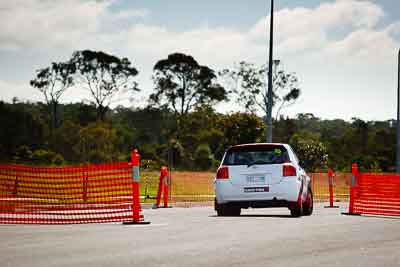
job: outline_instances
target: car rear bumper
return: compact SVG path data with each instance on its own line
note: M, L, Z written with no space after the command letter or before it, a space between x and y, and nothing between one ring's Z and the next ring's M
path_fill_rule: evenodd
M273 200L266 200L246 201L232 201L224 203L224 204L228 204L231 206L247 209L248 208L268 208L281 207L285 207L289 208L296 204L296 202L293 202L285 200L271 199ZM217 208L215 205L215 209Z
M244 193L244 188L248 186L233 185L229 180L215 180L215 191L218 204L235 203L244 207L285 207L298 200L301 184L297 177L288 177L284 180L277 184L269 185L269 192L258 192Z

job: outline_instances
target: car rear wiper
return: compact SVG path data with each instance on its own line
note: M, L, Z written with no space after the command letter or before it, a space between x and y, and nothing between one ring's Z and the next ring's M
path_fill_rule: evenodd
M259 164L268 164L268 162L262 161L256 161L249 163L247 166L248 168L254 165Z

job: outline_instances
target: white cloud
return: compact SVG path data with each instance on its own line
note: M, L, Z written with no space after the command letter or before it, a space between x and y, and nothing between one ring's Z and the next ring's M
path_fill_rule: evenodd
M122 27L116 22L129 18L144 18L151 15L151 11L144 9L110 12L110 6L115 2L111 0L100 1L92 0L48 1L32 0L17 0L15 1L1 1L0 6L0 50L14 49L24 55L24 48L34 51L45 50L48 57L43 59L44 66L60 55L67 55L78 49L87 49L101 50L131 59L140 72L139 77L140 87L145 90L141 95L142 100L152 87L151 76L152 68L156 61L174 52L182 52L191 54L202 64L207 64L216 69L232 66L233 63L242 60L253 61L259 64L265 62L267 53L267 18L260 18L250 29L244 30L221 26L214 28L203 26L180 32L160 25L151 25L131 20ZM320 94L327 98L340 99L340 92L345 91L346 83L354 92L362 90L357 87L368 73L366 66L382 73L382 77L374 77L374 84L391 87L390 81L395 77L384 75L394 67L394 55L399 46L400 21L384 26L380 23L386 14L376 2L349 0L338 0L334 2L323 3L314 8L299 7L291 9L286 8L276 11L275 37L276 57L281 59L289 71L296 71L300 77L304 95L300 105L292 107L293 112L315 112L318 116L319 110L328 115L330 111L312 103ZM65 99L82 99L81 94L71 92ZM12 93L4 91L4 81L0 86L0 96L7 97ZM13 92L29 97L22 89ZM322 95L319 89L330 87ZM340 110L336 110L331 114L340 114ZM382 107L391 104L383 101ZM383 95L390 99L391 95Z
M144 18L149 16L150 15L150 11L146 9L140 9L136 10L123 10L116 13L116 16L119 18Z
M365 63L379 63L387 61L387 59L393 58L393 54L400 45L391 37L390 32L393 28L394 25L389 25L388 27L382 30L360 29L349 34L343 39L338 41L329 43L324 49L323 52L332 56L353 61L358 60Z
M21 48L55 50L61 47L72 50L87 48L117 51L136 58L141 57L149 63L149 59L156 59L176 51L191 53L203 61L218 66L240 60L255 60L266 55L266 18L261 19L247 31L221 27L216 28L202 27L182 32L177 32L158 25L148 25L141 23L132 24L122 29L116 27L111 31L106 31L106 24L114 22L120 18L133 17L147 17L151 12L145 9L131 10L123 10L112 13L109 9L114 1L77 0L61 1L17 0L18 1L1 3L0 11L0 49ZM384 15L382 8L372 2L351 0L339 0L335 2L324 3L314 8L303 8L283 9L276 12L276 23L275 30L277 55L285 56L309 50L309 53L331 50L334 54L352 55L356 52L361 54L382 44L386 48L391 48L396 45L391 35L399 32L399 24L395 23L382 30L375 30L376 25ZM331 31L346 30L345 36L337 40L331 38Z
M33 49L53 47L59 45L65 46L81 39L86 34L94 32L98 29L99 22L98 17L107 10L108 2L84 1L75 0L67 1L49 1L27 0L18 0L16 1L2 1L0 11L0 48L4 48L23 49L28 48Z
M82 42L88 44L92 41L111 24L112 25L120 19L133 18L143 18L149 15L149 11L145 9L122 11L115 13L111 12L109 8L115 1L111 0L104 1L86 0L50 1L34 0L16 0L12 1L0 1L0 49L9 49L13 50L22 49L44 49L66 47L70 47Z
M307 49L315 49L320 48L330 42L329 37L329 32L333 30L339 31L341 30L350 31L361 28L371 28L377 25L378 21L385 15L383 11L378 5L364 1L344 0L328 3L324 3L315 8L304 8L302 7L290 9L285 8L275 13L275 37L278 43L281 47L282 52L287 53L291 53L301 51ZM266 38L267 27L269 27L269 16L258 21L250 31L250 35L255 41L260 40L264 41Z

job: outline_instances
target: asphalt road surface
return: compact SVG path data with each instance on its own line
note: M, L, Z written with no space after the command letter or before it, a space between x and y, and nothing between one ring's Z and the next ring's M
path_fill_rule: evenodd
M344 209L326 209L320 204L312 217L290 218L288 209L269 209L245 210L241 217L216 217L212 208L178 208L154 210L144 210L145 219L151 221L151 225L134 225L108 224L57 226L38 226L0 225L0 267L16 266L20 267L72 266L76 267L101 266L190 266L308 266L400 266L400 219L389 218L344 216L339 213Z

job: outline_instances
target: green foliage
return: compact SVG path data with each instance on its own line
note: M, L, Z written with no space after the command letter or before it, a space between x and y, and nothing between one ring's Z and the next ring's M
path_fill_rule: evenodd
M265 126L263 122L259 117L254 114L248 113L235 113L224 116L222 122L222 128L224 132L224 139L223 139L225 147L238 144L258 142L262 142L263 134L265 131Z
M58 128L56 132L57 140L57 146L58 151L62 152L65 159L71 162L77 163L81 162L82 157L80 151L75 148L76 145L79 144L81 138L80 133L82 127L78 124L69 120L67 120Z
M74 52L70 61L75 66L76 70L75 80L82 86L84 86L90 93L97 109L97 118L104 121L106 113L109 109L113 97L120 92L135 91L139 91L137 83L133 78L138 74L138 70L135 67L131 66L131 62L126 58L122 58L99 51L83 50Z
M96 163L111 162L117 158L118 156L113 146L117 143L118 137L117 139L116 131L112 129L110 125L100 122L89 124L89 125L80 129L79 134L79 141L73 148L81 157L81 162L91 162Z
M37 148L39 144L44 144L49 137L48 135L47 126L44 119L48 113L46 109L43 109L43 105L39 104L23 103L16 102L13 104L8 104L0 101L0 123L1 127L0 136L0 140L4 155L4 158L11 159L20 147L23 146L30 148Z
M147 144L143 144L145 145L140 146L140 154L142 159L145 160L157 160L157 161L161 160L156 150L156 145Z
M279 120L274 122L274 133L273 131L274 138L274 142L285 143L289 143L291 138L294 134L298 133L298 127L297 122L295 119L285 118L282 116Z
M197 168L199 168L201 170L207 170L211 168L213 164L213 160L212 153L210 147L206 144L200 144L196 149L194 155L194 162Z
M37 149L33 151L27 146L22 146L18 147L12 160L18 163L32 163L36 165L60 165L64 164L64 160L63 156L50 150L42 149Z
M32 158L32 153L31 148L25 145L20 145L15 151L13 158L14 161L19 162L29 162Z
M297 133L291 139L290 143L302 163L303 166L307 171L312 172L323 169L326 169L327 167L328 156L326 147L318 140L301 138Z
M159 169L160 165L170 164L170 167L181 169L204 169L217 168L225 150L230 146L243 143L264 142L265 127L262 119L251 111L266 111L270 102L266 94L266 67L243 62L232 69L226 69L219 73L219 81L213 69L197 62L192 56L179 53L174 53L156 63L153 72L155 87L149 99L149 106L142 108L128 108L120 106L112 109L110 105L120 93L129 92L133 94L139 90L135 80L138 71L127 58L122 58L99 51L83 50L74 53L69 61L49 64L48 68L39 69L30 84L44 95L46 103L24 103L13 97L12 103L0 102L0 161L49 165L91 163L129 160L131 149L138 148L148 169ZM299 157L306 163L308 171L324 169L328 166L338 171L349 171L352 163L357 162L362 170L368 170L389 172L394 171L396 135L394 121L364 121L356 117L350 121L338 120L323 120L309 113L301 113L295 118L285 118L279 115L281 109L296 102L301 92L297 85L296 74L285 72L279 62L275 60L273 72L274 103L276 114L274 125L274 142L289 143L294 147ZM92 99L91 103L84 102L68 104L58 103L63 93L73 85L85 88L90 92ZM215 109L215 104L227 100L230 93L234 96L234 101L244 107L248 113L219 114Z
M60 104L60 110L63 110L59 126L55 132L57 143L52 147L47 120L49 113L44 103L22 103L16 100L13 104L0 102L0 122L2 126L0 133L0 160L5 161L38 164L78 164L88 162L94 163L129 160L131 148L139 148L143 160L149 161L149 168L157 170L161 165L170 164L177 169L199 169L199 148L203 143L209 147L212 160L211 168L216 168L225 150L232 145L243 143L263 142L265 129L262 119L254 114L246 113L219 114L209 105L200 105L183 117L184 121L178 132L174 120L174 113L166 109L151 108L133 109L118 107L109 113L110 123L96 122L96 107L82 103L72 104ZM388 172L394 171L395 153L395 125L392 121L366 122L356 118L349 122L341 120L322 120L311 114L299 114L297 118L282 118L274 123L274 141L292 144L300 158L307 163L308 171L323 169L328 166L338 171L348 171L352 162L357 162L362 170L371 170ZM324 157L327 153L329 157L327 166Z
M67 62L54 62L48 67L38 70L35 78L30 81L30 85L35 88L39 90L43 95L48 106L49 111L51 115L51 119L50 128L53 129L57 128L59 124L58 115L58 110L59 102L61 97L67 89L74 85L74 81L73 76L76 71L75 65L69 61Z
M212 170L216 171L220 165L221 164L221 160L218 160L214 159L212 165Z
M188 113L197 106L206 104L210 105L227 99L227 95L225 89L220 85L216 83L216 76L213 70L206 66L199 65L197 61L192 56L179 53L169 54L168 59L163 59L157 62L154 67L154 72L153 79L156 86L155 91L150 97L151 102L159 106L164 105L170 107L173 111L181 116Z
M167 164L163 164L159 161L155 160L142 159L141 164L141 166L144 170L159 171L162 166L166 165Z
M179 132L181 133L179 139L182 144L187 150L192 151L196 149L198 144L208 144L213 152L220 149L221 143L222 138L223 140L224 134L221 125L221 115L216 113L212 107L208 105L204 105L198 107L191 113L184 117L184 122L181 124Z
M64 164L64 158L59 154L55 153L55 152L43 149L36 149L32 154L31 159L33 163L40 165L59 165L57 166Z
M87 126L89 123L94 122L97 120L97 115L96 106L92 104L87 104L83 102L79 102L81 103L74 103L66 105L61 105L60 109L64 110L63 111L62 118L63 121L70 121L78 125L85 126Z
M187 166L191 155L187 154L184 147L179 140L173 139L171 139L167 148L163 151L164 157L164 158L168 156L169 153L172 159L171 159L175 166L180 166L185 165Z
M238 65L231 69L225 69L220 72L220 77L224 80L226 87L230 89L235 97L235 102L239 103L247 111L254 112L259 110L268 115L268 108L272 102L268 97L266 88L268 87L266 80L266 76L268 72L268 65L256 66L255 64L242 61ZM283 70L280 61L274 61L272 77L273 99L273 107L276 107L276 118L278 118L282 109L295 103L302 91L298 88L298 77L293 73L289 73Z

